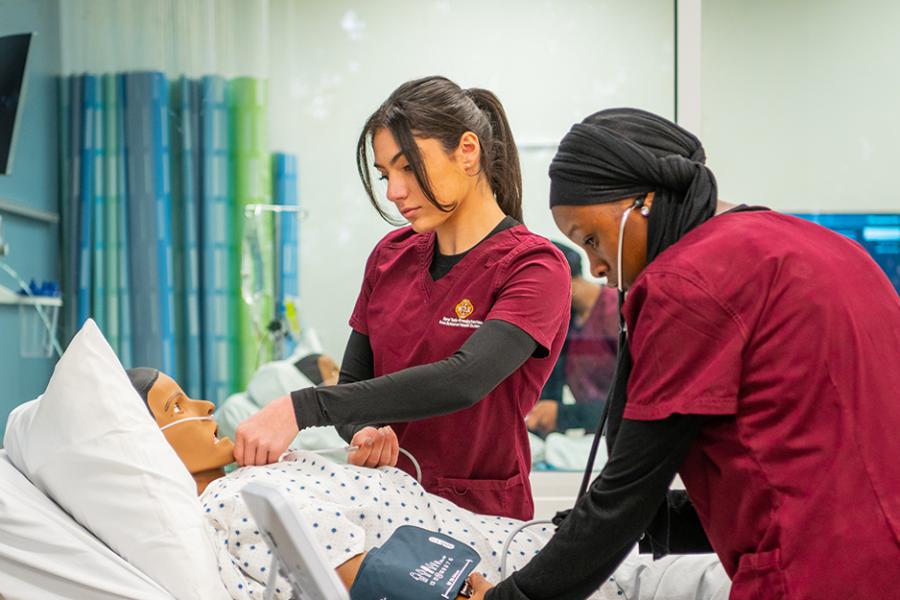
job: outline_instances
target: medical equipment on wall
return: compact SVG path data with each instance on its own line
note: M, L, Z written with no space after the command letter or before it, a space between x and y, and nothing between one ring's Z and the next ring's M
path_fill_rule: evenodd
M55 350L56 356L62 356L62 351L56 336L59 313L62 304L57 286L49 281L40 286L27 284L12 267L0 260L0 267L15 280L20 289L18 294L0 284L0 304L17 304L19 308L20 330L20 356L27 358L50 358Z
M296 256L286 256L286 251L296 253L296 243L283 243L285 225L296 227L299 220L306 218L307 212L295 205L249 204L244 209L245 222L241 256L241 297L248 307L257 341L256 367L262 362L264 345L272 343L272 359L282 359L291 354L301 335L297 290L284 290L282 276L287 268L292 280L296 280ZM283 223L288 214L294 222Z

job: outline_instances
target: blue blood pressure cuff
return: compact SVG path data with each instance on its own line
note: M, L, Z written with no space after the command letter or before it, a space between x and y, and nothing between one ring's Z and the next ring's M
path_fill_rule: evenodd
M432 532L415 526L400 526L383 546L371 549L361 565L354 583L350 590L351 600L455 600L469 575L480 561L480 555L468 545L444 534Z

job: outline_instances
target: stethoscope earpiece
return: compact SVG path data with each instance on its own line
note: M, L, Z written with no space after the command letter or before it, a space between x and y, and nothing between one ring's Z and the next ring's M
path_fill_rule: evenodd
M623 246L625 225L628 217L632 210L639 207L641 215L645 217L649 215L649 207L644 205L645 197L637 198L633 205L626 209L622 216L620 223L619 230L617 261L617 288L619 292L625 292L622 285L623 273Z

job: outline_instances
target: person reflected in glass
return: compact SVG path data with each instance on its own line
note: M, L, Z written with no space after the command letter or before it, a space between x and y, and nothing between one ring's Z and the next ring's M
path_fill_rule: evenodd
M532 432L545 437L548 433L581 430L588 434L594 432L601 416L615 368L618 331L618 301L616 291L584 276L581 254L570 246L554 241L569 263L572 285L572 310L565 344L550 376L542 391L540 400L526 418L526 424ZM562 403L566 385L572 394L575 403Z

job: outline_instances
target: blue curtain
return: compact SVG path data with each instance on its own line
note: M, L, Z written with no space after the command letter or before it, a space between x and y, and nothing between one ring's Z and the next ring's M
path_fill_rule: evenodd
M288 356L292 354L299 338L300 329L297 308L300 290L299 267L299 215L295 212L280 212L280 219L276 221L278 229L276 233L277 246L276 265L276 317L280 322L284 333L283 346L279 349L282 356ZM272 159L273 203L298 208L298 176L296 156L284 153L274 153Z
M235 255L235 205L230 172L228 81L218 76L170 81L160 72L138 72L121 74L70 76L61 80L62 156L62 233L64 252L64 325L71 336L87 318L94 318L125 366L153 366L173 376L191 396L219 402L235 391L238 360L238 307L233 287L239 270Z
M232 289L233 274L238 267L232 250L234 233L232 218L234 211L229 172L229 119L225 80L220 77L207 76L200 81L201 125L200 139L202 150L202 193L200 197L202 215L200 237L202 286L204 291L201 303L204 318L201 330L204 350L203 363L206 380L207 397L223 399L236 390L237 336L236 299Z
M161 73L137 73L125 75L125 137L126 177L129 186L127 231L129 266L131 274L132 340L132 351L134 364L155 366L185 385L189 385L175 355L174 283L172 241L170 155L168 119L168 82ZM94 315L99 313L98 307L93 306Z

